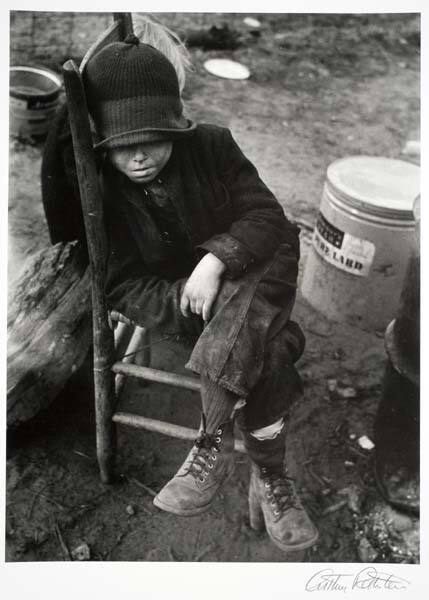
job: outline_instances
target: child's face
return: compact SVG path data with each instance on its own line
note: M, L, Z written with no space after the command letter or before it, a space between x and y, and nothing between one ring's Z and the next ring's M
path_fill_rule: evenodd
M111 162L117 169L128 177L131 181L142 184L152 181L160 172L169 160L172 149L172 141L157 141L155 142L147 142L110 149L108 155Z

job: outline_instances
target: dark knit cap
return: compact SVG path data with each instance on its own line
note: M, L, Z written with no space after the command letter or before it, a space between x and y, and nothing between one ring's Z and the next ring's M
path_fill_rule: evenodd
M108 45L95 55L87 64L83 74L83 81L86 93L89 111L94 121L100 139L94 147L112 148L142 142L174 139L191 133L195 128L195 124L184 117L177 75L173 66L163 54L150 45L141 43L135 35L129 35L124 42L116 42Z

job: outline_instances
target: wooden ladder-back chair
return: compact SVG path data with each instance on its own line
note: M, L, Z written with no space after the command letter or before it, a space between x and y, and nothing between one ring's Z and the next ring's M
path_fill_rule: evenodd
M186 440L194 440L198 434L197 430L129 413L117 412L117 402L125 376L137 377L147 381L161 383L196 391L200 391L200 384L197 378L151 368L147 366L148 352L143 352L144 364L134 364L132 361L140 344L146 347L145 330L141 327L136 326L122 361L115 359L114 333L109 323L109 316L104 292L107 255L103 216L103 205L93 149L93 140L83 84L81 75L87 64L95 54L110 43L123 40L128 34L133 32L132 19L130 13L115 13L113 22L89 49L78 68L73 60L68 60L63 66L63 75L78 179L91 269L93 330L94 374L97 455L102 482L112 481L116 449L116 424L128 425ZM236 440L235 449L244 452L242 442Z

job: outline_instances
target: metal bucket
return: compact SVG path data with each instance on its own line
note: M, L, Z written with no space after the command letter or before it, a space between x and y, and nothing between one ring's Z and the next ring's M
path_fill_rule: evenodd
M43 67L16 66L10 68L10 97L9 112L10 134L23 137L40 136L46 134L51 120L57 109L61 87L61 80L57 74Z
M379 157L357 156L334 161L328 168L320 209L313 237L313 242L306 262L301 289L304 297L325 316L336 321L347 321L366 329L383 330L396 314L405 273L414 244L414 227L413 202L419 191L420 168L407 162Z

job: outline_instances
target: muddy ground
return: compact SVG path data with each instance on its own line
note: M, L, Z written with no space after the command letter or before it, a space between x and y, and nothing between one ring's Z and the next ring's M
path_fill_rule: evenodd
M384 504L376 489L373 472L374 451L363 451L356 442L361 435L372 436L385 362L383 331L366 332L343 323L328 322L298 295L295 313L307 336L307 349L298 364L305 386L305 397L294 409L289 427L288 460L306 507L320 530L320 543L305 554L287 556L270 543L266 535L253 532L248 526L247 501L248 464L245 456L237 455L237 473L206 515L184 519L161 512L152 505L152 495L172 476L187 452L189 443L119 427L118 482L108 487L100 482L95 458L94 419L89 360L47 411L8 436L6 557L8 561L67 561L69 552L84 542L89 546L92 560L133 561L414 562L419 560L418 520L394 511ZM228 126L283 205L287 215L302 224L302 269L306 260L327 166L336 158L357 154L399 157L407 140L419 138L419 19L415 16L258 15L262 28L252 32L243 22L243 15L166 15L161 20L182 33L201 25L226 24L241 34L241 44L236 50L191 50L195 70L188 75L185 97L188 112L197 120ZM26 256L49 244L40 198L39 174L42 142L10 140L9 251L10 286ZM137 412L197 428L200 403L196 394L128 380L122 401ZM221 80L204 72L203 60L223 55L244 62L252 72L248 81ZM181 371L186 358L185 349L171 346L154 349L153 364ZM328 389L328 379L357 391L350 399Z

